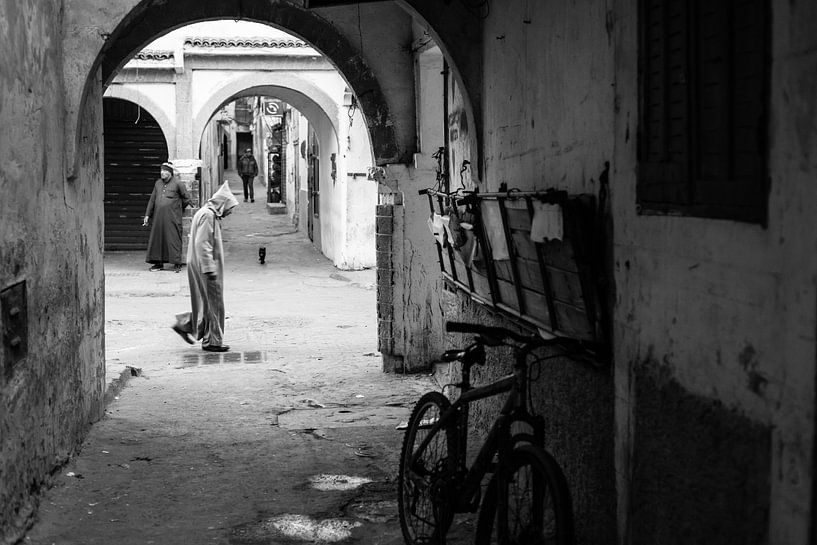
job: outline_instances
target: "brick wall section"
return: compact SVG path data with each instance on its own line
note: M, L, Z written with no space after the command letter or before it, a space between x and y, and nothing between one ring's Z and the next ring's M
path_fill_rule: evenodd
M384 367L387 367L387 356L394 353L394 307L393 303L394 291L393 244L394 205L389 204L381 204L376 207L376 263L378 334L378 349L383 355Z

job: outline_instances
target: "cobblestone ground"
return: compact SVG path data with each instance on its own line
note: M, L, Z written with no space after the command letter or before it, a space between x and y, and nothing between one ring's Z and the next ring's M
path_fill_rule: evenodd
M105 418L93 426L79 456L55 476L55 485L42 500L38 520L24 542L36 544L240 544L330 542L388 544L402 543L396 508L396 470L402 432L395 430L421 393L435 386L428 376L384 375L376 348L375 270L337 271L283 216L268 215L262 198L253 203L241 203L237 213L223 221L226 256L225 282L227 317L225 340L231 352L212 354L184 343L170 328L174 314L189 308L186 272L148 272L142 252L106 254L106 352L109 385L130 368L138 369L108 407ZM267 247L266 265L258 263L258 247ZM455 533L468 534L469 523L455 525ZM231 185L238 195L240 182Z

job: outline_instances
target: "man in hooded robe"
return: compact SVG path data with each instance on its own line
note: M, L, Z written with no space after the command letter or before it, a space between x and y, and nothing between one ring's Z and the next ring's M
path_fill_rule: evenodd
M226 352L230 347L223 344L223 333L225 322L225 311L223 297L223 277L224 257L221 233L221 221L231 213L238 204L227 182L224 183L199 211L194 216L191 223L187 257L188 274L192 311L176 315L176 323L172 327L187 343L194 344L193 337L201 340L203 350L213 352Z
M147 249L146 262L151 264L150 271L161 271L165 262L173 263L175 272L180 272L182 265L182 217L184 208L192 205L185 186L174 177L174 171L172 163L164 162L160 168L160 179L156 180L143 220L143 226L147 226L153 218Z

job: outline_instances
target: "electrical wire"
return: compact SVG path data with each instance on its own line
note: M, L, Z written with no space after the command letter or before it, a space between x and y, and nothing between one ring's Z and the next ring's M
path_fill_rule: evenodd
M527 398L530 412L533 416L537 416L536 408L533 403L532 390L532 386L534 382L538 381L542 374L541 363L548 360L553 359L567 357L566 353L559 353L541 357L529 362L528 368L527 393ZM534 369L536 369L536 373L534 377Z

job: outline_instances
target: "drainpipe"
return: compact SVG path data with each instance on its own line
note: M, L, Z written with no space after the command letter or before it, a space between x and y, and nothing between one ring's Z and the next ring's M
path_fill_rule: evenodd
M447 61L444 56L443 61L443 69L442 74L444 79L443 83L444 95L443 107L444 123L444 137L443 178L444 182L443 191L446 193L450 192L450 177L448 176L449 168L449 76L449 67Z

